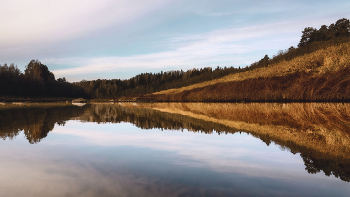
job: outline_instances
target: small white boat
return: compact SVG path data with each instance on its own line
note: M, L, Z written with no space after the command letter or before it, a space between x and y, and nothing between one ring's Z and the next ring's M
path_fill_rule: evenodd
M72 103L72 105L79 106L83 106L87 104L85 103Z
M72 100L72 104L78 106L84 106L86 104L86 100L82 98L80 98Z

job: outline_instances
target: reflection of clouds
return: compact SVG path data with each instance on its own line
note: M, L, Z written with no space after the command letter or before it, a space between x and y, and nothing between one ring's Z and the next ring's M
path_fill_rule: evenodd
M86 163L82 166L75 163L58 163L41 158L36 157L34 153L31 158L12 160L11 165L4 165L0 163L1 170L0 183L0 195L8 197L29 196L54 196L82 196L86 197L99 196L154 196L154 193L169 196L177 196L176 193L180 188L176 184L172 185L166 184L159 185L160 180L154 178L112 173L108 174L102 173L96 170L90 165Z
M299 155L293 155L280 151L277 146L271 145L268 147L260 140L245 134L239 135L240 134L220 136L215 135L207 135L198 133L174 131L142 130L136 128L127 123L117 124L105 124L85 123L69 122L67 127L56 127L54 132L60 134L77 136L81 139L80 143L86 143L101 146L132 146L174 152L182 157L189 158L189 160L176 160L168 162L179 165L192 166L206 168L210 168L220 172L229 172L242 173L253 176L275 177L276 169L289 176L293 176L294 167L304 167L302 160ZM290 169L285 171L286 164Z
M39 144L33 145L28 144L24 139L12 142L6 141L5 147L9 151L1 151L0 155L2 159L0 163L0 196L10 197L15 196L60 196L181 196L194 194L194 188L183 179L189 178L183 175L177 175L185 182L179 182L152 174L152 167L146 166L140 168L150 168L151 176L140 170L128 169L129 162L139 161L143 166L144 158L136 158L132 157L130 161L126 158L132 156L131 149L118 149L120 154L125 151L125 155L118 155L111 160L108 158L110 154L114 154L114 147L137 147L136 152L147 148L163 151L153 153L157 155L156 160L161 162L153 170L160 166L167 171L173 171L175 166L180 166L180 173L188 166L204 170L199 173L213 169L220 172L233 172L252 177L272 178L287 185L296 180L321 181L323 185L329 187L328 183L340 184L334 179L319 179L322 175L307 176L306 173L299 173L294 169L296 160L302 167L300 156L294 156L289 153L285 154L273 145L267 146L259 140L247 135L207 135L196 133L175 131L143 130L136 128L129 123L109 124L83 123L70 121L63 127L56 127L46 140ZM244 180L240 180L236 185L245 184ZM107 155L99 155L105 151L107 151ZM232 182L237 180L230 176ZM203 177L195 177L195 181ZM271 158L272 162L265 162Z

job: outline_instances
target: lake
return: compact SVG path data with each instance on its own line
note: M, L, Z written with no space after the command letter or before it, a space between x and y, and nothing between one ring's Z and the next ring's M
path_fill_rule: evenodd
M50 104L7 104L1 103L0 108L0 135L1 139L0 164L0 196L10 197L15 196L82 196L86 197L91 196L350 196L350 104L334 103L230 103L138 103L90 104L79 106L64 103Z

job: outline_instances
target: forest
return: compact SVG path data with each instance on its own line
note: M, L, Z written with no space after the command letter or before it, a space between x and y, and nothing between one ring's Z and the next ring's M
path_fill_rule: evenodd
M159 73L142 73L129 79L101 79L89 81L83 80L79 82L68 83L64 77L56 80L54 74L50 72L47 66L43 64L38 60L31 60L23 73L13 63L9 65L7 64L0 65L0 96L35 97L65 97L69 98L80 97L95 99L119 98L124 96L148 94L164 90L183 87L206 81L220 78L231 74L249 71L259 68L266 67L284 61L289 61L295 58L323 49L333 46L337 46L350 41L350 23L349 19L344 18L338 20L330 25L323 25L318 29L311 27L307 27L302 31L302 35L299 43L296 48L292 46L285 50L281 50L271 58L266 55L260 60L249 65L243 68L227 67L222 68L218 66L214 69L210 67L185 71L181 70L161 72Z
M56 79L53 73L49 71L48 67L37 60L31 60L23 73L13 63L9 65L5 64L0 66L0 96L32 97L89 97L82 88L71 83L69 83L62 79Z

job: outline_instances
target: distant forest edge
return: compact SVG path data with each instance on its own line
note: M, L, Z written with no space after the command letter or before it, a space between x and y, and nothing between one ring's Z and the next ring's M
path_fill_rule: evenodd
M234 101L350 101L350 70L349 66L350 56L350 20L343 18L328 26L323 25L318 29L307 26L302 32L301 39L297 47L292 47L280 51L271 58L266 55L260 60L244 68L225 67L194 69L186 71L172 71L156 73L143 73L127 80L114 79L110 80L102 79L89 81L83 80L79 82L69 83L63 78L56 79L46 66L37 60L30 61L23 74L14 64L0 66L0 96L33 97L81 97L95 99L111 99L122 98L126 100L138 95L136 99L155 101L215 101L219 102ZM251 75L255 72L260 74ZM273 72L268 74L265 72ZM160 93L152 94L161 91Z

